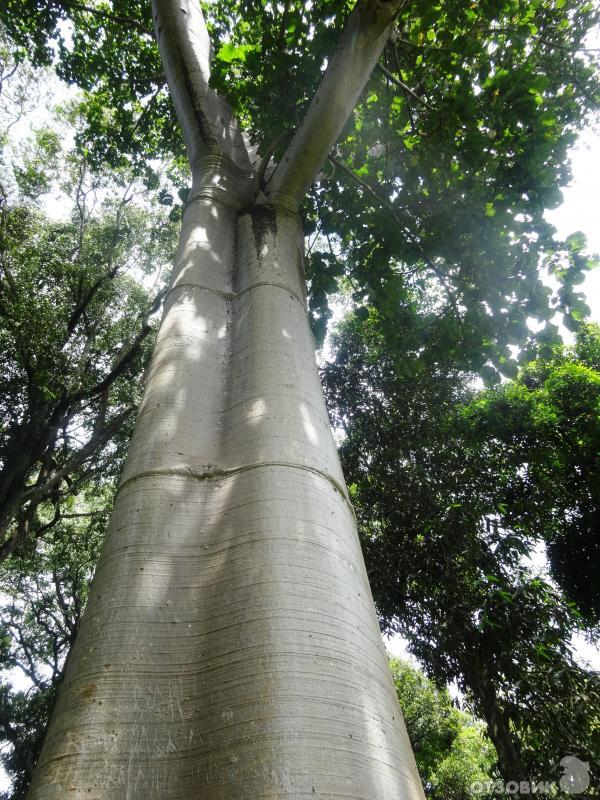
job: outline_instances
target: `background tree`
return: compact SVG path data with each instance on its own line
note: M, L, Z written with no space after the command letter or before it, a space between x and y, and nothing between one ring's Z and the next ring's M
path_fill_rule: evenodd
M466 800L473 796L472 787L475 783L492 779L492 766L495 760L495 752L492 745L483 735L483 726L468 715L454 706L447 689L441 690L419 670L406 661L391 658L390 665L400 705L402 709L426 794L436 800Z
M552 577L590 625L597 626L600 621L600 505L598 463L600 448L600 326L591 324L579 327L574 347L556 349L552 357L535 361L523 370L516 381L480 396L464 411L464 428L480 447L481 456L512 475L512 482L503 503L508 507L501 524L520 528L545 543Z
M127 441L140 395L139 382L152 345L152 315L159 310L163 288L160 274L150 291L143 286L144 279L151 284L159 266L171 257L175 228L156 201L151 205L135 182L125 174L105 175L92 173L83 158L63 153L59 133L46 129L37 131L31 144L22 148L19 162L5 164L0 200L0 469L0 560L4 560L25 538L42 536L61 519L63 502L94 474L107 477L118 472L122 458L115 457ZM52 220L43 212L44 199L59 187L67 194L65 220ZM49 505L54 509L51 519L40 519L39 509Z
M334 345L335 358L323 371L333 422L345 432L340 452L358 518L368 570L383 629L401 632L428 673L443 685L456 680L485 724L498 756L498 766L505 781L556 777L560 754L571 752L596 764L600 746L598 738L599 678L575 662L570 638L578 630L589 630L577 608L526 561L540 542L555 542L566 528L587 555L581 571L593 578L597 566L593 548L585 548L589 532L577 502L594 509L595 477L585 466L593 457L598 416L597 374L578 359L578 354L594 353L597 327L582 327L575 349L565 349L526 368L518 379L490 392L477 393L466 376L447 363L434 371L407 373L411 349L401 361L388 347L376 312L365 323L352 316L342 323Z

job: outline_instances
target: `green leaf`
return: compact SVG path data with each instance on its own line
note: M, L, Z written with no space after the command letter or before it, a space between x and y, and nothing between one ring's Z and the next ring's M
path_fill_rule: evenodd
M216 58L226 63L231 63L235 61L245 62L248 54L260 48L249 44L236 46L229 42L223 44L217 53Z

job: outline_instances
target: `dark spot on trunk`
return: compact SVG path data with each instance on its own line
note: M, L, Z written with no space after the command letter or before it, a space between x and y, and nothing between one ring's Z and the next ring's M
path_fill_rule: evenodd
M181 59L179 64L183 81L191 101L193 114L197 124L203 144L216 144L216 140L209 121L204 114L198 101L193 83L186 66Z
M96 691L96 684L92 683L83 686L80 690L80 696L85 699L90 699L94 698Z
M274 209L267 206L262 205L253 207L251 213L251 218L256 249L259 251L261 247L265 234L269 233L273 235L277 235L277 213Z

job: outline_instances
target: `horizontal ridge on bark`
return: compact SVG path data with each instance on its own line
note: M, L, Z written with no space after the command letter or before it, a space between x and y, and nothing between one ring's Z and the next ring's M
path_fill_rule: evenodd
M306 312L306 300L283 283L265 281L261 281L251 285L239 292L229 291L222 291L198 284L190 283L177 283L169 289L165 296L165 301L174 292L180 289L196 289L213 293L229 300L236 297L240 297L256 288L264 287L268 286L278 288L286 292L297 300L303 307Z
M285 461L266 461L224 468L217 465L208 465L203 469L204 465L198 466L183 465L160 469L148 470L130 475L118 486L118 493L131 483L150 477L171 476L186 478L199 481L210 480L218 480L256 469L275 467L282 467L288 469L307 471L321 477L333 485L336 490L346 501L354 515L354 511L349 496L343 484L339 483L331 475L324 471L311 466Z

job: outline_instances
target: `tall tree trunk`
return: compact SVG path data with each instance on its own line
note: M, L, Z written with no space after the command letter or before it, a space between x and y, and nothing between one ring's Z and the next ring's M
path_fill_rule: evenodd
M497 752L499 772L506 784L513 782L519 783L530 779L520 754L516 738L512 735L509 718L505 713L498 699L493 679L489 677L489 670L480 663L474 671L471 666L465 672L468 683L480 702L487 728L487 732Z
M96 576L30 793L30 800L166 800L312 797L411 800L424 797L387 664L349 501L323 401L305 303L302 230L295 197L318 162L295 171L289 192L285 180L275 183L281 202L265 204L249 196L253 180L241 139L222 102L207 86L207 38L195 3L155 0L155 16L163 58L188 147L195 181L182 226L181 242L137 425ZM367 11L382 7L391 21L390 4L368 2Z

